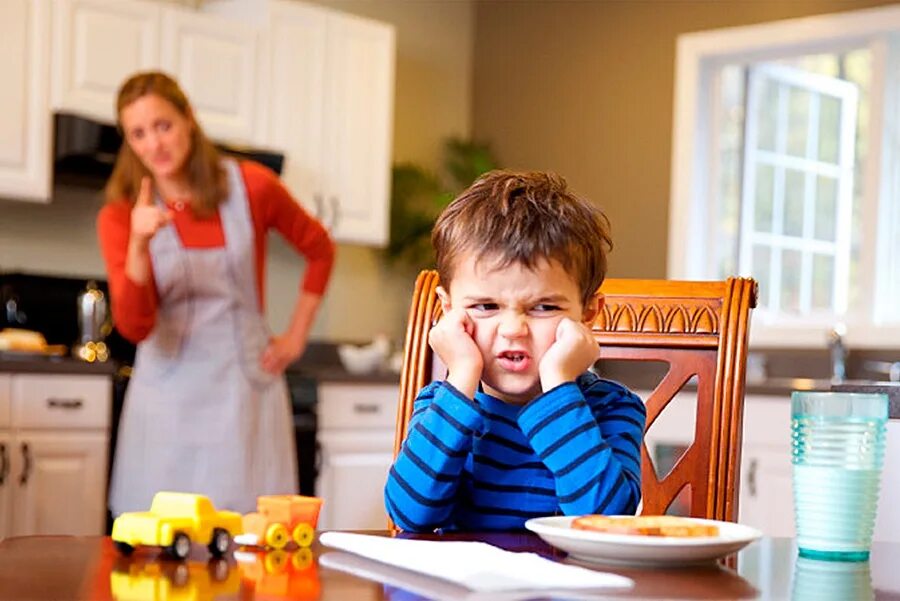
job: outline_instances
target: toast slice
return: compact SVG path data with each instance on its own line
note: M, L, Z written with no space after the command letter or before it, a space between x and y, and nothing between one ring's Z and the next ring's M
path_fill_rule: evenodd
M586 515L574 519L571 526L573 529L621 534L628 534L648 536L683 537L704 537L717 536L720 528L711 524L702 524L688 518L664 515L658 516L620 516Z

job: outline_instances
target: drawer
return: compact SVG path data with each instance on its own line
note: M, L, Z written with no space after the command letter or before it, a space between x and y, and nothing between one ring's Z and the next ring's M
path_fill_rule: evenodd
M0 428L6 428L10 426L11 418L11 392L10 388L11 377L8 375L0 374Z
M318 429L394 429L396 421L396 410L399 393L399 386L391 384L337 383L330 382L318 385Z
M54 428L73 429L98 428L105 429L109 427L111 407L111 379L104 376L58 375L17 375L12 377L12 423L15 428Z

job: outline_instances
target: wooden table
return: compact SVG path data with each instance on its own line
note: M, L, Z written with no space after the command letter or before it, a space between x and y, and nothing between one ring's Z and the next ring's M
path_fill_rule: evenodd
M374 563L375 569L382 567L382 576L394 580L397 586L382 584L318 565L318 556L331 551L317 544L302 552L238 553L239 561L230 555L227 560L211 561L205 549L196 546L186 563L161 558L155 550L141 549L128 559L119 555L106 537L19 537L0 541L0 601L50 600L159 600L294 599L330 601L406 600L439 598L467 599L468 590ZM660 570L608 567L597 568L627 576L635 580L635 589L605 596L650 599L813 599L817 601L859 599L900 599L900 544L874 544L871 562L852 564L798 560L794 543L789 539L762 539L736 554L736 571L719 565ZM536 552L559 561L571 561L529 533L443 536L455 540L481 540L511 550Z

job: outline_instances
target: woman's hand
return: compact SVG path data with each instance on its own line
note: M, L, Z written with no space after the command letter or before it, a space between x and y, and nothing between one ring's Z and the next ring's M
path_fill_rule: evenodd
M474 398L483 370L483 359L481 353L474 340L475 325L463 309L454 309L445 314L429 333L429 344L448 369L447 381L469 398Z
M539 370L542 388L545 392L565 382L574 381L578 376L589 368L597 359L599 347L590 330L584 323L577 322L569 318L563 318L557 326L555 341L549 348L540 361Z
M276 375L283 373L287 366L299 358L305 349L305 341L298 342L286 334L285 335L273 336L269 342L261 357L260 362L262 369L268 373Z
M152 181L150 177L146 176L142 179L140 190L131 213L131 231L132 241L145 246L160 228L171 222L173 215L171 211L161 209L153 202Z

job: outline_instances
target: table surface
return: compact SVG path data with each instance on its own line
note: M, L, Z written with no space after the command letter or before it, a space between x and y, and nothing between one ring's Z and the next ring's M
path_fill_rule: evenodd
M391 584L384 584L318 565L318 557L331 551L315 542L311 550L254 552L240 550L220 560L211 560L206 550L196 544L188 561L181 562L162 558L156 549L139 549L130 557L120 556L107 537L32 537L9 538L0 543L0 600L155 600L298 599L310 601L453 599L472 601L497 600L497 595L479 595L458 586L370 561L373 574ZM900 543L874 543L870 561L859 563L822 562L798 558L794 542L789 539L761 539L727 560L734 568L719 564L697 567L646 569L594 565L589 567L632 577L636 586L629 591L577 592L562 596L519 596L514 599L595 599L606 598L677 599L786 599L797 600L900 599ZM444 539L485 541L509 550L535 552L558 561L577 564L530 533L492 533L488 534L444 535Z

